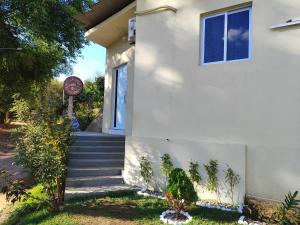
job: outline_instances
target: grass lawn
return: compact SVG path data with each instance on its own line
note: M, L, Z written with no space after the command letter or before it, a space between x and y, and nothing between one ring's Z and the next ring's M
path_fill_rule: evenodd
M161 212L169 208L168 207L165 201L152 198L147 198L141 197L133 193L122 193L118 194L112 194L102 197L79 198L73 200L67 201L60 214L56 214L50 213L44 204L35 200L27 200L27 202L18 203L9 218L3 225L11 225L15 224L24 225L36 224L53 225L74 225L78 224L101 225L155 225L162 224L159 219ZM214 209L205 209L194 206L186 210L193 216L193 220L189 225L237 224L238 214L234 213L227 213ZM30 192L36 195L42 196L37 186Z

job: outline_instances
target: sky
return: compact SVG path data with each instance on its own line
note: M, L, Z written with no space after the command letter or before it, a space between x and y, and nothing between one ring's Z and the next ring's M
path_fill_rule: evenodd
M92 79L95 77L95 73L98 72L104 74L105 70L105 62L106 52L105 48L104 48L99 45L90 42L90 44L86 46L82 50L82 56L77 58L76 62L73 66L73 73L72 75L76 76L82 79L83 81L88 79ZM63 74L62 73L58 79L59 80L63 82L67 76Z

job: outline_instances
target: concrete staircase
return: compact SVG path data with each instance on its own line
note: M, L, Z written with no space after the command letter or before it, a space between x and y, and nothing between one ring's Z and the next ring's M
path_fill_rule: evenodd
M66 191L65 197L70 198L85 195L97 194L110 191L123 190L131 189L131 187L125 185L122 176L122 171L124 168L125 140L125 136L110 135L106 134L88 133L83 132L76 135L70 148L70 152L68 168L68 176L66 182Z

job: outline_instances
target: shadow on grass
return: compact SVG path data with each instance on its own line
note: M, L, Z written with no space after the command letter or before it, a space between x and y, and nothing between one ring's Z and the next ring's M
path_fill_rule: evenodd
M118 219L130 220L130 221L159 219L159 215L168 208L166 201L158 199L141 197L133 192L110 193L105 196L98 196L74 199L67 202L63 212L70 214L76 214L97 217L104 217ZM197 206L192 206L187 209L195 219L203 220L207 220L218 223L221 221L230 223L238 221L239 213L225 212L215 209L211 209L201 208Z
M146 198L138 195L134 191L129 192L109 193L104 196L95 196L83 197L66 201L65 205L60 213L56 214L49 212L49 208L45 204L37 203L26 204L21 207L16 209L10 217L9 221L4 225L10 225L17 224L21 225L30 224L58 224L57 221L62 225L76 224L73 220L74 216L91 217L101 217L114 220L114 219L138 222L142 224L160 224L159 219L159 215L168 208L167 202L163 200L152 198ZM235 224L239 215L238 213L225 212L215 209L200 208L197 206L190 206L187 210L193 217L193 224L224 224L228 223Z
M115 194L109 194L104 197L93 197L81 198L68 201L65 206L64 211L70 214L85 215L97 217L106 217L110 218L131 220L132 221L142 219L153 219L153 217L158 217L162 211L167 209L167 206L165 202L160 200L150 198L146 199L137 195L132 192L124 194L125 193Z

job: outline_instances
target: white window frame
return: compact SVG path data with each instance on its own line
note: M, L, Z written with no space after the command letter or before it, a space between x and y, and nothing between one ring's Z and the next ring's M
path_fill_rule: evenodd
M229 11L212 15L201 18L201 23L200 23L202 28L200 29L201 31L201 44L200 42L201 48L201 62L200 62L202 65L217 64L229 63L234 62L251 60L252 58L252 7L247 7L241 9ZM228 20L228 15L229 15L237 13L242 12L244 11L249 11L249 45L248 58L232 60L227 60L227 42L228 36L227 32ZM224 45L223 60L221 61L211 62L205 63L204 61L205 55L205 23L206 19L212 18L223 15L224 15L225 19L224 20Z

